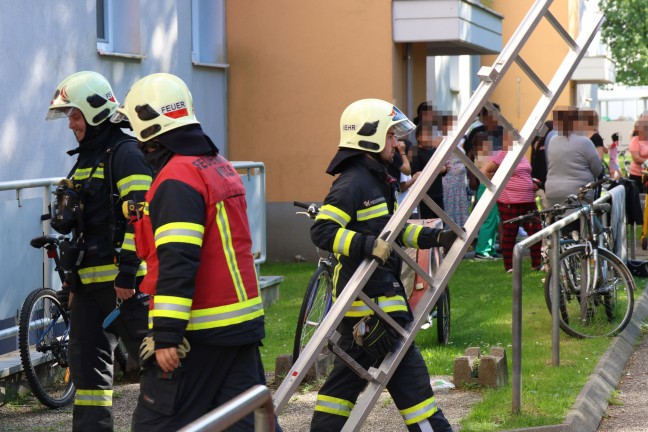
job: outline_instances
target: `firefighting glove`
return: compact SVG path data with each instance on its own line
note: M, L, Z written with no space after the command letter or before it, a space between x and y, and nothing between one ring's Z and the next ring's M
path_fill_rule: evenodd
M391 253L392 248L390 244L383 240L379 238L372 236L367 236L365 242L365 256L367 256L377 260L380 265L384 265L387 261Z
M140 355L140 363L142 367L146 366L148 361L152 361L153 357L155 353L155 344L154 340L152 336L146 336L143 340L140 346L139 357ZM185 358L187 354L190 350L190 345L187 339L183 337L181 344L177 346L177 350L178 358Z
M392 350L397 335L394 329L385 325L376 315L372 315L364 319L354 326L354 338L357 344L376 360L384 358Z
M446 251L450 249L458 235L452 230L442 230L438 233L437 238L437 244L441 247Z

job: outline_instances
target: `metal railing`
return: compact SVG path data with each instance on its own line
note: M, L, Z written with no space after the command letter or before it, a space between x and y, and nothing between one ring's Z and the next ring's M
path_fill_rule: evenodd
M275 428L275 421L273 401L269 390L266 386L260 385L256 385L243 393L208 413L178 431L181 432L212 432L221 431L231 426L252 412L254 412L254 418L255 432L274 432Z
M521 404L522 336L522 259L524 252L537 242L549 237L552 247L549 248L550 264L550 269L559 269L560 248L558 247L560 239L560 230L577 220L587 217L580 212L574 212L516 244L513 251L512 300L512 411L516 413L520 412ZM552 327L552 366L559 366L560 362L560 316L559 306L560 302L555 301L551 303ZM552 298L559 298L559 277L552 277L551 282ZM600 204L612 199L615 193L609 193L594 201L594 204ZM625 222L625 205L622 218ZM615 188L623 189L622 185ZM585 222L581 221L581 228Z

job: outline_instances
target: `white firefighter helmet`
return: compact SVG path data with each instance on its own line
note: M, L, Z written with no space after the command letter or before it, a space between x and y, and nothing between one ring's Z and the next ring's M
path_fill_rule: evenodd
M117 110L111 121L117 123L127 118L138 140L144 142L166 132L186 125L199 123L195 116L192 96L186 84L179 77L166 73L156 73L145 77L136 82L128 92L121 106Z
M391 126L396 137L403 137L415 129L415 125L394 105L385 101L377 99L363 99L350 104L344 111L340 120L340 140L339 147L361 150L376 153L381 152L385 146L387 133Z
M98 73L90 71L81 71L68 76L58 85L51 101L46 119L51 120L66 117L76 108L80 110L88 124L95 126L110 118L118 107L118 102L115 98L111 87L105 77Z

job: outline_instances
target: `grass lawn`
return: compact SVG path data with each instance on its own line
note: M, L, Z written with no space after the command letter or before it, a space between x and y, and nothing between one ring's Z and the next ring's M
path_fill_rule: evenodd
M530 263L525 259L523 282L522 411L517 415L511 414L512 400L510 384L498 390L475 389L483 393L483 398L462 422L462 431L490 431L561 423L602 355L610 344L610 339L577 340L561 333L561 364L558 368L551 365L551 318L545 305L542 282L545 273L529 271ZM466 347L479 347L482 353L488 354L492 345L506 348L510 382L511 366L512 277L504 272L502 260L491 262L463 260L450 282L451 300L451 330L450 343L443 347L437 345L435 328L419 332L417 342L427 363L431 375L452 375L455 356L464 355ZM265 370L273 370L276 355L292 353L295 324L307 282L315 267L315 263L291 263L287 264L264 264L261 269L263 275L281 275L285 278L280 287L280 299L266 310L266 336L262 353ZM642 287L646 282L637 280L637 285Z

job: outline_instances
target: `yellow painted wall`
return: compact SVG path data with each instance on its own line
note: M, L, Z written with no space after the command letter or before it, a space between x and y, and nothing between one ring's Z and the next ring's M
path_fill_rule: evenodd
M504 116L518 129L523 126L539 99L541 93L536 86L517 65L513 64L493 93L491 100L500 104ZM549 83L557 70L568 50L567 45L547 20L543 19L520 53L524 60L545 84ZM503 25L503 44L507 43L535 1L531 0L493 0L492 8L504 16ZM578 36L578 0L556 0L550 7L550 11L569 32L573 39ZM569 105L574 97L574 87L568 83L555 106ZM482 64L490 66L498 56L482 56Z
M357 99L371 97L394 100L394 69L392 59L395 53L391 28L391 2L370 0L329 0L324 2L285 0L266 1L250 0L226 1L227 48L229 68L229 158L236 161L251 160L263 162L266 166L266 200L270 202L288 202L293 200L322 201L333 178L323 173L336 150L339 139L339 117L346 106Z

